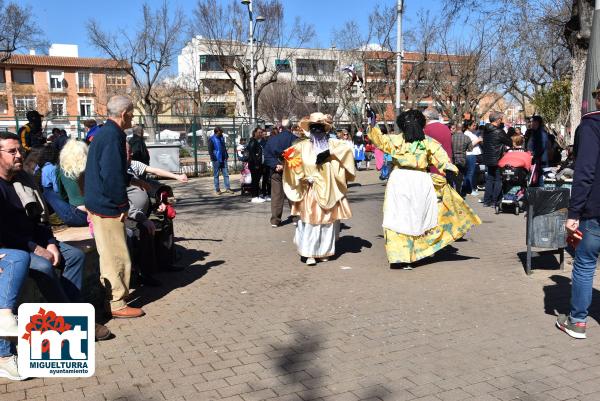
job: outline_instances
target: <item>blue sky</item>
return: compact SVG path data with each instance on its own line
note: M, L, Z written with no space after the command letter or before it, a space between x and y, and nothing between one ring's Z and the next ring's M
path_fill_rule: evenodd
M86 21L94 17L109 31L121 27L136 26L143 0L109 0L91 1L57 0L19 0L18 3L31 6L35 19L44 31L47 40L51 43L79 44L79 55L84 57L103 56L97 50L90 46L85 28ZM369 13L375 3L390 5L395 4L395 0L283 0L286 19L291 21L298 15L315 26L317 35L315 44L327 47L332 43L331 32L340 27L345 21L353 19L366 29ZM404 24L409 29L416 21L417 11L425 4L418 0L405 0L406 17ZM196 0L168 0L169 5L178 6L187 14L191 16L196 4ZM429 0L425 6L434 14L440 11L442 0ZM161 4L162 0L147 0L150 5Z

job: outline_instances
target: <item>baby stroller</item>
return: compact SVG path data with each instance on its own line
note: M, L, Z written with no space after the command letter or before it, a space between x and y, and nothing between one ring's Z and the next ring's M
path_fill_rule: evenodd
M243 168L241 172L240 183L241 191L241 195L247 194L251 194L252 192L252 180L251 173L248 167L248 163L247 162L243 164Z
M496 206L496 214L503 212L506 207L513 209L517 216L525 207L525 194L531 169L531 154L528 152L516 151L506 153L498 163L502 178L502 197L500 201Z
M175 218L176 214L173 203L174 201L172 188L159 182L149 180L151 185L151 189L147 191L150 199L150 218L154 223L156 228L155 237L155 247L158 266L165 270L174 270L175 255L173 218Z

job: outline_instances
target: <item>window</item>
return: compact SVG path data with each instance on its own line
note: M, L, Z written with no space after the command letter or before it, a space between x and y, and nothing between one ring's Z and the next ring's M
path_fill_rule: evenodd
M0 114L7 114L8 110L8 104L6 98L4 99L0 99Z
M83 117L91 117L93 114L93 103L92 99L90 99L80 98L79 103L79 108L80 116Z
M50 84L50 89L53 91L61 91L63 90L64 78L64 72L60 71L51 71L49 72Z
M205 115L213 117L232 117L235 113L235 103L211 102L213 103L205 103Z
M78 86L80 90L83 89L91 89L92 87L91 74L90 72L79 72L78 75Z
M296 62L296 73L300 75L320 75L325 74L329 75L333 74L336 68L337 62L333 60L326 60L304 59L298 59Z
M0 91L4 91L6 86L5 74L5 70L4 68L0 68ZM7 102L5 101L4 103L6 104Z
M106 84L109 85L122 86L126 86L127 84L126 75L125 71L111 71L113 72L108 72L106 75Z
M37 109L35 96L16 96L14 99L15 110L15 114L20 117L25 117L27 111L33 110Z
M65 102L66 104L66 100L63 98L54 98L52 99L51 100L51 111L54 117L55 116L65 116L66 114L65 109L66 111Z
M12 72L12 80L14 83L21 84L32 84L34 83L33 74L33 70L29 69L13 69Z
M278 72L291 72L291 65L289 60L285 59L276 59L275 62L275 67Z
M192 99L188 98L181 98L173 100L172 109L172 115L189 115L193 114L194 107L194 103Z
M202 55L198 58L200 58L200 71L224 71L224 67L232 65L235 59L234 56L224 56L206 55Z
M204 87L209 93L214 94L226 94L234 90L234 81L226 79L202 79L202 83Z

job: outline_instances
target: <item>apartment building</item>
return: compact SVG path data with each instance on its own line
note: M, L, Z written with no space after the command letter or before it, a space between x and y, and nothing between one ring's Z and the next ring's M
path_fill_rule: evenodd
M338 125L359 124L363 119L364 102L356 87L347 88L348 79L342 68L347 65L354 64L363 79L370 102L383 121L393 122L395 117L395 77L396 59L395 54L372 45L360 50L347 51L334 48L325 49L260 47L260 57L256 58L257 71L277 71L277 84L287 83L297 102L288 106L290 118L298 118L313 111L319 111L331 114ZM174 112L191 112L211 117L216 120L249 115L245 97L236 84L243 86L237 72L232 69L226 71L227 65L231 65L234 57L251 58L246 44L237 44L237 56L211 54L211 43L197 36L185 46L178 58L178 78L181 86L193 82L200 90L202 109L194 108L191 101L184 96L173 100L177 105L172 108ZM402 106L424 108L434 104L433 87L429 82L435 69L438 73L442 65L457 65L464 61L462 57L437 54L422 54L414 52L404 52L402 73ZM277 119L264 114L257 103L257 116L265 119L269 123ZM266 73L259 76L258 85L272 74ZM450 82L457 77L449 74L445 79ZM269 94L265 90L261 95L261 101Z
M48 55L37 55L32 51L28 54L14 54L6 61L0 64L0 129L14 130L26 122L25 115L28 110L37 110L45 116L44 123L47 130L57 127L66 129L71 135L76 134L80 121L90 118L99 118L106 115L106 104L109 97L114 94L130 93L130 78L123 69L130 66L109 59L78 57L78 46L54 44L50 47Z

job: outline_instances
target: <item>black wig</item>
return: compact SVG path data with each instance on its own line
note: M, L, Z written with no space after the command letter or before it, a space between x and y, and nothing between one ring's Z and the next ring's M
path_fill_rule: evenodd
M421 111L412 108L411 110L405 111L398 115L396 122L405 140L410 143L423 140L425 139L424 129L426 122L425 117Z

